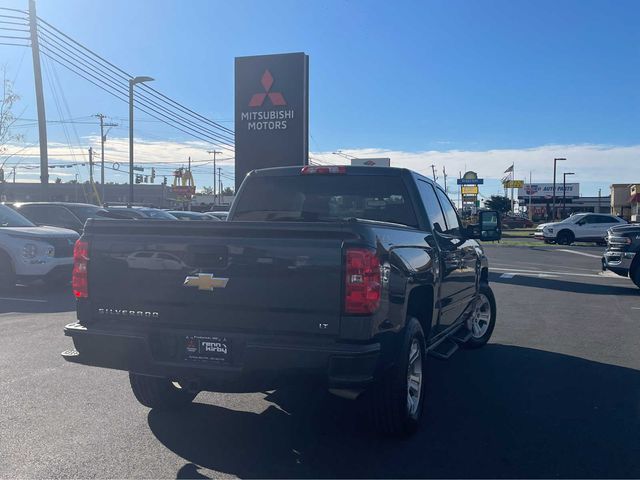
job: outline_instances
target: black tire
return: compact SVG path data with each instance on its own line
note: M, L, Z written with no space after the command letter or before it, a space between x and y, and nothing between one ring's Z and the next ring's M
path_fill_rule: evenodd
M547 244L554 244L555 242L551 240L544 240L544 243Z
M169 379L158 377L147 376L133 373L129 373L129 377L132 390L137 400L143 405L147 407L163 410L175 410L183 408L191 403L196 396L198 392L190 392L174 385Z
M472 324L469 325L469 329L472 333L471 338L461 345L468 349L479 348L485 345L489 340L495 327L496 319L496 304L494 295L489 285L480 285L479 293L480 297L479 304L474 315L484 314L482 316L488 316L483 323L481 319L483 317L478 317L478 327L482 329L478 331L473 324L475 320L472 320ZM490 311L482 310L485 308L491 309Z
M575 238L573 233L571 231L567 230L562 230L557 234L556 239L556 243L559 245L571 245L574 241Z
M370 389L368 398L371 417L375 427L381 434L397 436L405 436L414 433L419 427L425 400L425 392L427 357L424 332L417 318L409 317L405 329L397 360ZM410 391L409 378L409 370L410 364L416 366L419 361L420 371L419 387L413 390L413 396ZM419 357L414 363L410 363L410 353L417 351L411 349L416 346ZM409 403L410 396L416 403Z
M636 263L635 267L631 270L630 275L630 277L634 283L639 289L640 287L640 262L636 262Z
M12 263L7 255L3 253L0 253L0 290L6 290L15 287L16 282L16 278Z

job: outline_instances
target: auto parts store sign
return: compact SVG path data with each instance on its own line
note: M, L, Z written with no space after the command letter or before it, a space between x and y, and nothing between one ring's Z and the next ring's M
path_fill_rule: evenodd
M254 169L281 166L308 164L308 56L303 53L286 54L245 57L238 57L235 61L235 168L237 189L247 173Z
M533 198L553 198L553 183L541 183L539 184L524 184L524 187L518 189L518 198L527 198L530 196ZM565 198L575 198L579 197L579 183L566 183L566 191ZM556 197L563 197L563 182L556 182Z

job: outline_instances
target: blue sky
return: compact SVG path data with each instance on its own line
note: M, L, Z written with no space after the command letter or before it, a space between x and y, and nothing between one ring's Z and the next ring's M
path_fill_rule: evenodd
M538 181L550 179L549 161L520 159L517 152L568 146L592 145L614 149L602 154L601 168L615 158L627 165L640 151L640 102L640 1L580 1L456 0L404 2L356 1L292 1L112 0L107 3L75 0L38 0L38 15L129 72L156 77L154 87L200 112L233 128L233 60L235 56L304 50L310 57L310 150L322 155L340 149L358 152L366 148L391 152L399 158L421 152L478 152L472 168L482 173L482 152L501 150L513 152L486 171L486 177L497 177L512 157L521 171L535 170ZM126 120L126 105L57 67L72 116L83 117L99 112ZM16 77L16 89L23 97L24 118L35 118L30 52L14 47L0 47L0 59ZM576 156L571 169L591 168L583 179L592 193L597 184L628 180L628 174L617 178L615 171L594 177L598 161ZM137 134L147 140L182 142L189 138L142 117ZM81 138L98 132L90 125L76 125ZM59 127L50 127L52 141L66 141ZM4 0L5 5L26 9L27 0ZM49 119L60 117L49 97ZM29 140L36 140L36 128L24 129ZM446 167L451 173L461 168L458 159ZM113 136L126 137L126 128L114 129ZM419 155L411 166L424 171Z

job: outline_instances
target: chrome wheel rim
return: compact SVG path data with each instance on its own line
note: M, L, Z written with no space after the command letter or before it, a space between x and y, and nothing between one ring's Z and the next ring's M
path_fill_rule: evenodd
M471 324L471 333L473 338L478 339L483 337L487 333L491 319L491 305L486 295L480 294L476 304Z
M413 418L417 417L421 398L421 389L423 377L422 366L422 353L418 338L413 338L411 344L409 351L409 359L407 373L407 410L410 416Z

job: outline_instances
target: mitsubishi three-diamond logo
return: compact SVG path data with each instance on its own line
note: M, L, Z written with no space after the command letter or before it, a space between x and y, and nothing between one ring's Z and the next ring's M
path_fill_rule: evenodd
M263 74L260 82L264 89L264 93L256 93L250 98L249 107L261 107L264 103L267 96L273 106L282 106L287 105L286 101L282 93L270 91L275 79L267 68Z

